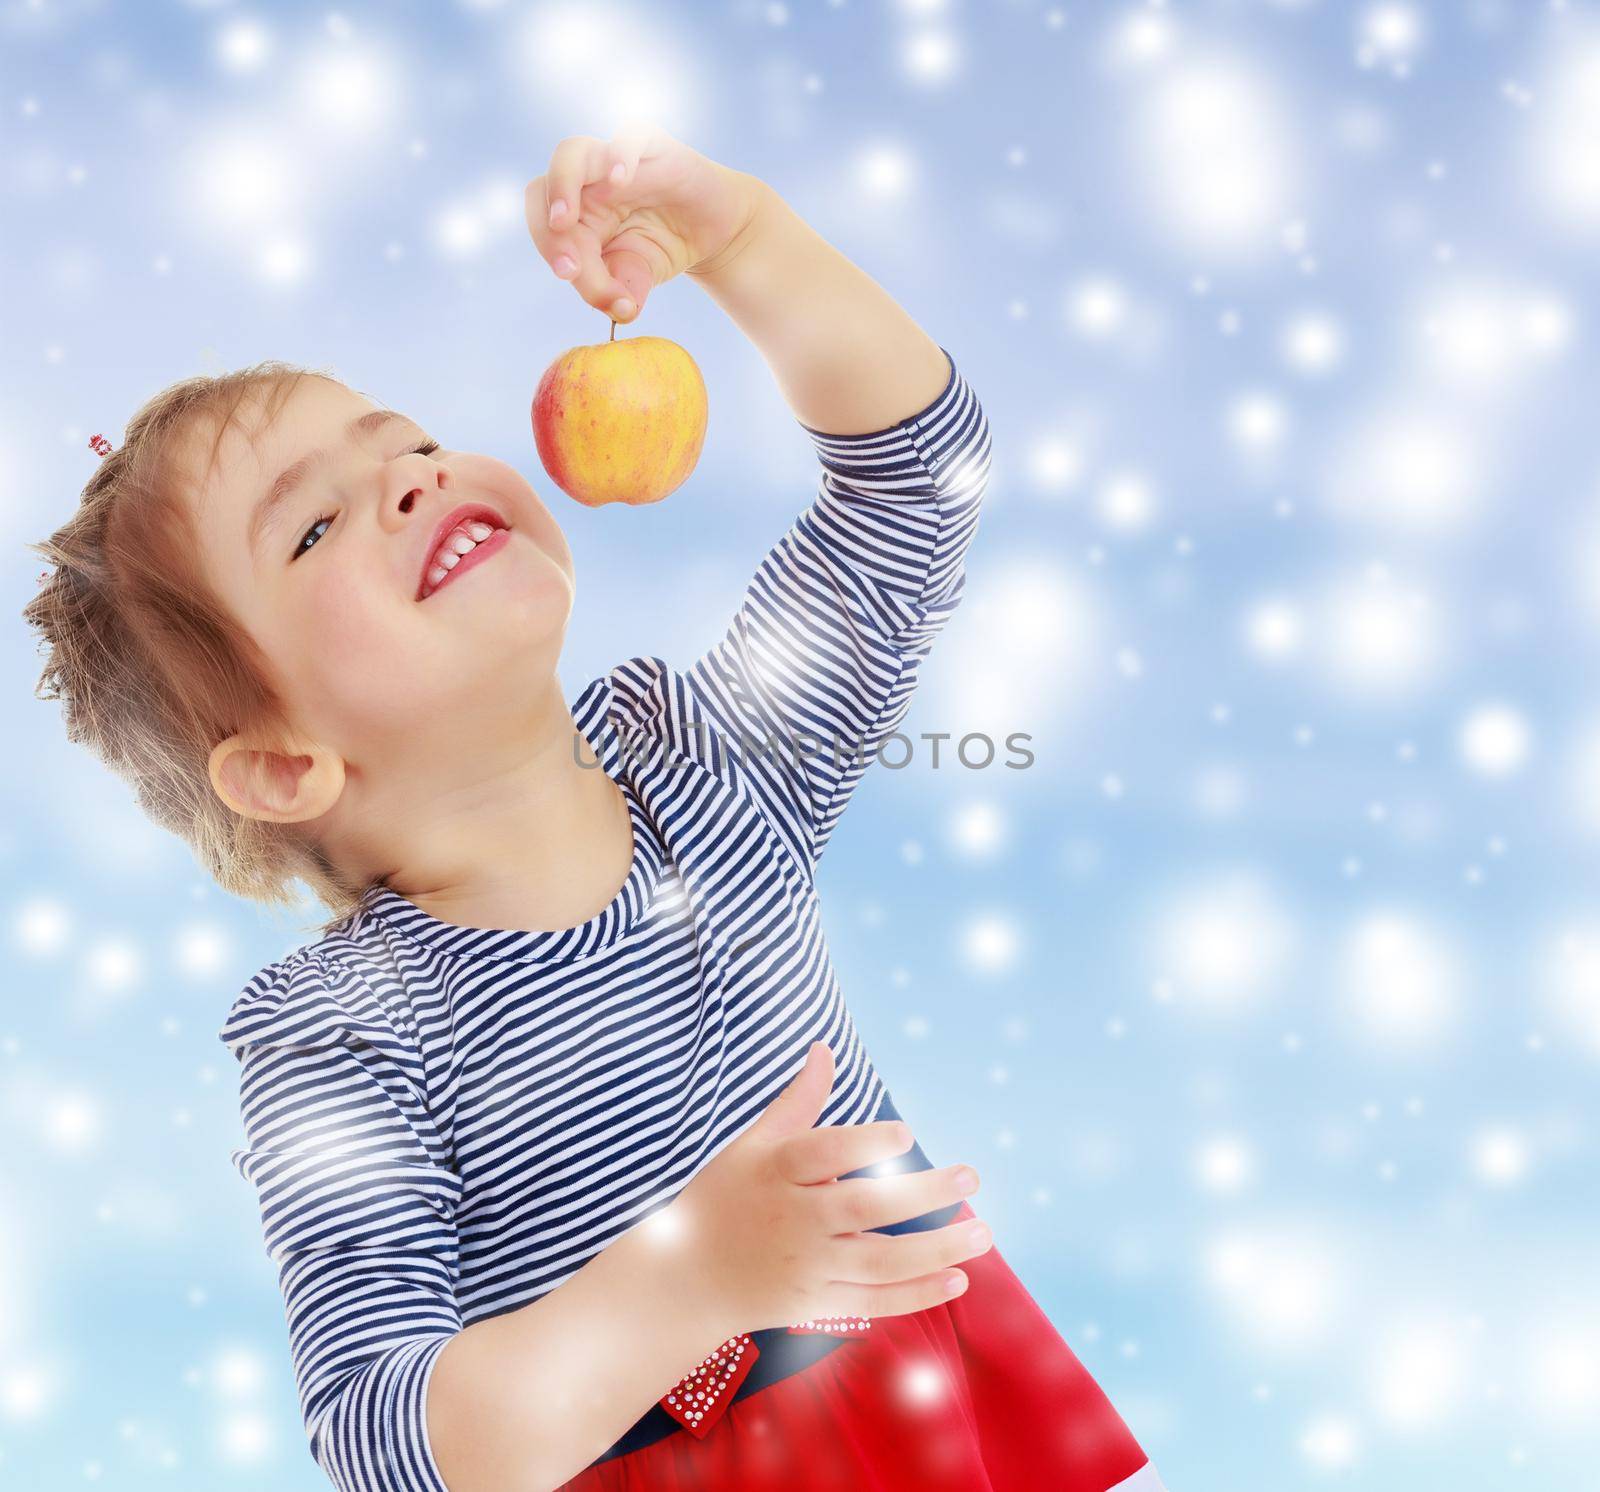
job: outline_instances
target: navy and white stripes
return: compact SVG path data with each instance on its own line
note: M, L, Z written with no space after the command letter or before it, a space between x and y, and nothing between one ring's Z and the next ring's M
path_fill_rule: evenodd
M805 426L824 468L820 494L760 565L726 637L686 671L688 680L726 732L792 742L777 769L762 772L773 807L813 864L879 743L892 733L907 712L920 663L963 594L963 558L975 532L990 465L990 444L983 410L946 351L950 369L945 388L930 407L884 431L852 436L833 436Z
M257 972L236 1001L218 1036L239 1059L245 1144L231 1158L258 1193L266 1250L278 1266L297 1390L313 1456L340 1492L447 1492L428 1447L424 1414L428 1377L441 1349L461 1327L537 1300L682 1186L766 1107L819 1038L833 1048L837 1078L820 1123L859 1123L875 1117L887 1096L856 1031L829 962L814 887L815 864L876 746L905 716L921 660L962 595L963 563L989 472L989 436L982 409L951 360L947 386L928 407L885 431L842 438L806 428L825 467L819 495L762 562L727 634L682 674L655 657L631 658L585 687L572 706L575 722L628 804L636 852L626 882L608 907L575 929L494 931L445 923L381 886L334 931Z

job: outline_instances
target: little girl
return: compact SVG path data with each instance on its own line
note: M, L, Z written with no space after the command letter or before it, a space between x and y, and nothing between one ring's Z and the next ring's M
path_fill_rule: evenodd
M275 363L176 385L145 405L43 552L57 565L26 614L54 646L43 683L65 700L68 732L133 781L150 813L187 839L224 887L264 903L286 902L298 877L335 911L318 938L259 971L233 1005L219 1036L239 1060L245 1145L232 1160L257 1190L268 1254L277 1264L310 1454L342 1492L834 1492L1161 1492L1135 1439L974 1220L971 1169L933 1166L901 1122L843 1003L820 929L815 867L866 763L905 715L922 660L958 603L991 455L985 414L948 353L765 185L649 128L564 140L526 195L532 239L551 268L615 321L634 320L654 286L687 272L757 344L821 459L821 490L763 561L725 635L681 673L654 655L629 658L564 702L556 671L575 580L562 530L520 474L495 458L443 448L417 424L324 375Z

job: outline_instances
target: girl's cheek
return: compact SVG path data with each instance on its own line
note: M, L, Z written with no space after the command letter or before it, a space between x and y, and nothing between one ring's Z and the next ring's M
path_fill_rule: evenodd
M298 620L296 644L306 696L334 713L341 728L370 717L384 718L391 714L397 690L406 676L399 665L404 649L395 624L396 607L409 601L380 602L355 585L323 588L307 598ZM415 691L405 688L408 698Z
M305 633L315 637L346 639L359 629L368 609L362 602L361 587L337 583L320 578L303 613Z
M571 554L563 532L551 514L541 503L533 509L530 536L538 548L555 559L570 573L572 567Z
M379 583L375 580L360 584L346 583L344 576L331 576L302 592L301 603L296 609L298 639L302 655L319 659L322 668L337 671L368 667L392 655L398 645L394 632L395 608L415 603L407 596L383 597L374 593Z

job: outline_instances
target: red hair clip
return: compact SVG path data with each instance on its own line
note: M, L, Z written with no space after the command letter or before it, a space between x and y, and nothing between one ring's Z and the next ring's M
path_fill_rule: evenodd
M102 458L110 454L114 448L106 437L102 434L97 433L89 438L88 445ZM36 584L43 585L52 572L46 570L39 572Z

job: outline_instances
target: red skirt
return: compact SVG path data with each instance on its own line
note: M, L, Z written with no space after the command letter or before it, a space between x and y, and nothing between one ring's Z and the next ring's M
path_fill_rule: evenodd
M700 1437L682 1428L631 1451L597 1462L561 1486L560 1492L939 1492L1161 1492L1162 1483L1127 1427L995 1247L962 1265L969 1287L953 1301L910 1314L880 1317L809 1365L731 1400ZM964 1201L953 1215L956 1220L977 1215Z

